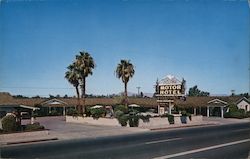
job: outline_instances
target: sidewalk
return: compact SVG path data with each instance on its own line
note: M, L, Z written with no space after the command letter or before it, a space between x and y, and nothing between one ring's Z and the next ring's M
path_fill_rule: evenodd
M32 143L41 141L62 140L66 140L82 138L92 138L108 136L112 136L130 134L146 132L157 130L163 130L181 128L193 127L200 126L206 126L226 124L231 124L245 122L250 122L250 119L227 119L217 118L209 117L211 118L204 117L202 122L183 124L178 124L159 126L144 128L131 127L109 126L99 126L83 124L71 123L66 123L64 117L43 117L36 120L41 123L40 124L45 126L46 129L49 129L49 131L38 132L18 133L13 134L9 135L0 135L0 144L3 145L21 144L28 143ZM30 121L23 121L24 123Z
M241 123L250 122L250 118L242 119L225 118L215 117L203 117L203 121L201 122L192 123L182 124L178 124L168 125L160 127L150 127L150 130L164 130L168 129L183 128L193 127L202 126L208 126L219 125L232 124Z
M241 119L229 118L212 117L211 117L203 117L203 121L212 123L217 124L223 125L224 124L230 124L239 123L250 122L250 118Z

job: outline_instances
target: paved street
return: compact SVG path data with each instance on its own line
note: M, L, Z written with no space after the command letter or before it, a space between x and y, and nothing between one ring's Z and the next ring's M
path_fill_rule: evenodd
M43 143L18 146L10 146L1 148L1 154L2 158L49 158L53 159L58 158L85 158L92 159L102 158L100 159L131 158L137 159L142 158L150 158L159 159L168 158L181 159L185 158L226 159L245 159L249 158L250 144L250 122L246 123L241 123L226 125L221 125L206 127L191 128L165 131L165 130L153 132L146 132L142 134L134 134L111 137L101 137L89 139L81 139L57 141Z

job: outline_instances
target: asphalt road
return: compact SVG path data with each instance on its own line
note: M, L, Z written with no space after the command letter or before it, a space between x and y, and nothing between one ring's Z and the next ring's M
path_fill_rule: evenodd
M243 123L237 124L216 126L193 128L173 130L152 132L147 132L139 134L111 137L107 137L88 139L79 139L75 140L57 141L35 144L3 147L1 149L1 158L49 158L54 159L59 158L72 159L76 158L87 159L121 159L125 158L140 159L147 159L151 158L156 159L163 159L167 158L176 159L190 159L188 158L197 159L246 159L250 158L250 123Z

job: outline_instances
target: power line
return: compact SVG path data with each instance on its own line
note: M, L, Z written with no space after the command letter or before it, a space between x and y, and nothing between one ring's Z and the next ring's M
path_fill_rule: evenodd
M0 89L74 89L74 88L60 87L0 87Z

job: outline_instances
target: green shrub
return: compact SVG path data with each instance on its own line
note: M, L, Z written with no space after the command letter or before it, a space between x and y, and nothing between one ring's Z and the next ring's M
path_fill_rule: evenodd
M13 115L8 115L2 118L2 127L4 132L13 132L17 130L17 126L16 119Z
M98 119L106 114L104 113L106 112L104 108L93 108L91 109L90 110L91 114L94 119Z
M117 118L118 122L122 125L120 126L127 126L128 116L127 114L123 114L118 117Z
M174 124L174 116L166 113L166 114L161 115L161 117L167 117L170 124Z
M246 114L244 109L238 109L238 112L242 114Z
M115 111L115 117L118 118L124 114L125 113L120 110L116 110L118 111Z
M168 115L168 120L170 124L174 124L174 116L172 115Z
M86 112L85 113L86 117L90 117L91 115L91 107L87 106L89 107L86 107Z
M49 116L57 116L58 114L58 112L56 110L52 110L49 114Z
M246 113L246 117L250 117L250 111L247 111Z
M117 105L119 106L115 106L114 110L115 112L119 110L123 112L124 113L128 113L128 108L126 106L122 105Z
M245 113L245 112L240 111L237 111L233 112L228 112L224 114L224 117L227 118L235 118L239 119L246 118L247 117Z
M181 111L182 116L187 117L189 117L190 121L191 119L191 114L187 112L184 110L185 111Z
M4 111L0 111L0 118L3 118L6 114L6 112Z
M147 116L141 115L140 114L139 118L142 119L143 122L146 123L150 122L150 119L151 115L145 115Z
M139 116L137 115L129 115L129 126L132 127L138 127L139 123Z
M78 113L76 109L72 108L71 108L67 110L66 114L74 117L78 116Z
M244 111L246 110L242 109L237 109L239 108L235 105L230 105L229 108L229 112L225 113L224 116L226 118L235 118L240 119L249 117L248 113Z
M235 104L231 104L230 106L229 104L229 111L224 114L224 118L236 118L241 119L247 117L247 116L244 110L242 109L238 109L238 108Z
M40 125L40 123L36 123L32 124L27 124L25 127L25 131L30 131L43 130L45 129L44 126Z
M233 104L229 105L229 110L230 114L232 112L237 112L238 110L238 109L237 105Z

